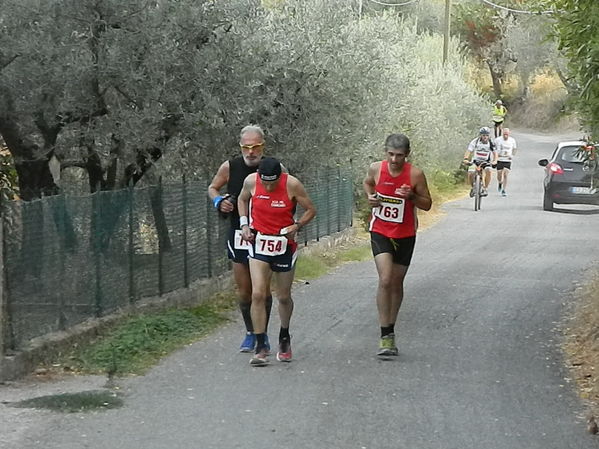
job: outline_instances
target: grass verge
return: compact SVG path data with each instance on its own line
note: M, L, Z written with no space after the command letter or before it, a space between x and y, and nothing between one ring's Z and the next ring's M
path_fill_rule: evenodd
M141 374L154 365L165 355L206 335L228 320L228 315L234 307L233 293L223 293L196 307L184 309L174 308L163 311L131 317L98 337L95 341L75 348L58 363L53 364L54 368L61 367L63 370L86 374L103 373L114 375Z

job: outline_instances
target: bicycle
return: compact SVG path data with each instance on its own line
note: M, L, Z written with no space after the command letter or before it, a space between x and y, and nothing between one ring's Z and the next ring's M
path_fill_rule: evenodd
M492 165L487 161L479 161L475 160L468 163L466 165L470 165L474 164L475 168L474 179L472 184L474 203L474 211L478 211L481 207L482 197L483 197L482 192L484 184L483 180L484 172L485 168Z

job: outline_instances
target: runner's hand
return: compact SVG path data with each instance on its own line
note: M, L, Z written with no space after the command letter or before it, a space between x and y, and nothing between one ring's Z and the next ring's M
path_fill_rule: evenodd
M244 225L241 229L242 235L242 240L246 241L247 242L253 242L255 238L255 236L248 225Z
M398 193L397 193L400 198L408 199L412 197L413 193L411 188L408 184L403 184L399 189Z
M225 198L220 202L218 210L223 213L229 213L233 211L234 209L234 205L231 201L229 197Z
M368 202L370 206L375 207L380 206L380 200L376 192L373 194L368 194Z

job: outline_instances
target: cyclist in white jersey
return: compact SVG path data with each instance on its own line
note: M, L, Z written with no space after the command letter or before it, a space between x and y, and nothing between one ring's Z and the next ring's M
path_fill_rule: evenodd
M510 130L507 128L503 128L502 136L497 138L494 143L498 154L497 167L497 172L498 190L503 197L507 196L506 189L508 177L511 169L512 158L516 154L517 146L515 139L510 136Z
M492 174L491 175L492 165L497 164L497 153L495 150L495 145L490 139L490 130L488 127L484 127L479 130L479 136L470 142L464 156L464 162L468 163L472 162L468 170L468 176L469 184L472 186L474 180L475 166L476 163L487 162L490 164L485 169L483 179L483 183L482 196L488 196L488 187L490 183ZM473 187L470 192L471 198L474 194Z

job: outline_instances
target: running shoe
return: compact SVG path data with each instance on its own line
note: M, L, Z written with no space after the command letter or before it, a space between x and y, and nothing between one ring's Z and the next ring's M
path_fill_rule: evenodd
M253 355L249 363L253 366L263 366L269 364L268 357L268 353L264 347L263 348Z
M292 352L290 344L290 339L286 339L279 340L279 350L276 355L277 360L281 362L292 362Z
M481 196L488 196L488 192L486 188L482 188L481 191Z
M245 337L240 347L239 351L243 353L246 353L253 352L255 348L256 344L256 335L250 332L247 332Z
M385 336L380 339L379 350L376 355L383 356L398 356L398 349L395 344L395 338L394 334L390 334Z
M501 196L504 197L508 196L507 195L506 191L504 190L501 191Z

